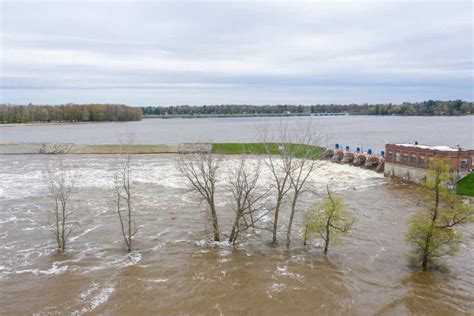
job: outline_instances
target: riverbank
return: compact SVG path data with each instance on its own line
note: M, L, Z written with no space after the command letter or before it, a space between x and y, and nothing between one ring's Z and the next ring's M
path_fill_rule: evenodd
M342 113L300 113L278 114L191 114L161 115L144 115L141 119L174 119L178 118L183 119L189 119L222 118L246 118L285 117L320 117L343 116L365 116L363 115L378 117L388 116L405 117L415 117L418 115L384 115L372 114L352 113L348 113L344 112ZM424 115L424 117L455 117L470 116L474 116L474 114L466 114L464 115Z
M190 118L188 119L197 118L239 118L258 117L262 118L269 117L298 117L321 116L346 116L350 114L344 112L342 113L279 113L273 114L269 113L265 114L182 114L160 115L146 115L142 116L142 119L162 119L185 118Z
M91 154L122 154L124 151L122 145L116 144L92 145L61 144L60 144L58 145L67 145L67 151L60 154L72 155ZM31 144L0 144L0 155L13 155L36 154L43 154L42 149L46 144L39 144L33 143ZM176 153L179 151L178 146L165 145L159 144L152 145L144 144L131 145L130 150L132 154L159 154Z
M456 186L456 193L459 195L469 196L474 197L474 174L472 173L459 180Z
M52 154L56 153L63 154L121 154L124 152L123 146L119 144L106 144L102 145L92 144L83 145L73 144L42 144L32 143L30 144L0 144L0 155L11 154L9 155L22 154ZM268 153L275 154L279 153L279 148L277 144L245 143L212 143L212 151L215 153L231 155L240 154L261 154ZM178 145L150 144L134 144L127 147L132 154L161 154L178 153L181 149L185 149L186 144ZM318 158L325 150L325 148L305 145L297 145L291 144L289 149L295 152L297 157L307 157ZM53 147L59 150L58 152L50 152L49 147ZM63 146L64 150L57 148Z
M76 121L64 122L59 121L55 122L37 122L15 123L0 123L0 128L4 127L8 127L29 126L46 126L65 125L74 125L91 124L108 123L127 122L131 122L129 121Z

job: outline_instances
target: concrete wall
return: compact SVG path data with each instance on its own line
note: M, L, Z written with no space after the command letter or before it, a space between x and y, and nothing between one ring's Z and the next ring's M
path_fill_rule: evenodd
M408 181L412 181L418 183L425 183L428 172L428 169L415 168L410 166L385 162L384 176L389 177L395 177L403 179ZM452 175L455 182L461 179L466 176L470 172L463 172L457 173L457 172Z
M426 179L427 173L427 169L414 168L414 167L397 164L390 163L386 161L385 164L384 175L387 177L396 177L401 178L405 180L420 183L424 183Z

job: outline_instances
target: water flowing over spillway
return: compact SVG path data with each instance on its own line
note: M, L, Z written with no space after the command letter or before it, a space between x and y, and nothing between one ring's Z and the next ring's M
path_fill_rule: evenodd
M70 239L69 250L63 255L56 254L47 211L51 208L44 179L47 156L0 156L0 313L27 314L84 314L89 312L108 314L243 314L251 312L257 314L408 314L466 314L474 312L474 270L474 237L471 226L467 228L460 256L450 259L449 272L419 273L408 266L405 257L407 250L404 240L407 218L419 205L420 196L414 186L390 181L377 172L324 161L310 179L310 191L304 195L297 212L292 248L269 246L271 234L263 230L245 236L233 247L226 242L214 243L208 241L210 235L208 210L179 173L173 156L144 155L134 157L133 173L136 219L139 230L136 240L136 250L129 254L124 253L114 202L114 156L65 156L64 161L78 178L78 192L71 202L81 223ZM333 190L343 198L356 220L351 234L340 244L334 245L326 258L323 254L320 243L316 238L305 248L301 241L301 214L311 203L324 197L325 185L331 180ZM233 217L230 193L225 181L230 175L229 169L238 161L235 157L226 157L217 194L217 207L222 235L229 235ZM283 242L289 210L286 202L280 222L280 238ZM259 183L264 187L271 186L270 173L263 167ZM273 202L270 196L265 203L270 210Z

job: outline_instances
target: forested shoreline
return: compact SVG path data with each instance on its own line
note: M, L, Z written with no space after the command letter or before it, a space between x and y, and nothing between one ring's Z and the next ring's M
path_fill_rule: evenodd
M47 105L18 105L0 104L0 124L17 123L50 122L89 122L112 121L136 121L141 120L143 116L171 117L175 116L182 117L256 116L304 115L332 113L355 115L389 115L412 116L458 116L474 114L474 102L460 100L446 101L436 101L431 100L422 102L395 104L351 104L343 105L339 104L317 105L214 105L192 106L188 105L135 107L116 104L83 104Z
M405 102L401 104L349 104L343 105L339 104L317 105L214 105L192 106L187 105L173 106L154 106L142 107L143 114L147 116L153 115L160 116L191 116L195 115L218 116L237 116L241 115L245 116L286 115L306 115L322 113L346 113L352 115L378 115L427 116L449 116L468 115L474 113L474 102L470 102L461 100L445 101L436 101L431 100L415 103Z
M123 105L103 104L87 104L81 105L71 104L54 106L50 105L0 105L0 122L5 124L12 123L52 122L88 122L111 121L137 121L142 119L142 110L137 107L132 107Z

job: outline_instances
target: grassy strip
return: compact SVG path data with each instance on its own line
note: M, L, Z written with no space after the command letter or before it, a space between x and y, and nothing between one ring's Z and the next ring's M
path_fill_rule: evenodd
M267 145L260 143L212 143L212 149L214 153L225 154L264 154L269 153L274 154L278 154L279 152L278 144L272 143ZM314 159L319 157L325 152L325 148L316 146L296 144L285 144L284 147L289 151L294 152L295 156L299 158L310 158Z
M214 153L225 154L262 154L267 153L267 149L265 145L260 143L212 143L212 149ZM275 144L269 144L268 149L272 154L278 154L278 146Z
M469 174L458 182L457 181L456 189L456 193L459 195L474 196L474 174L470 173L472 174Z

